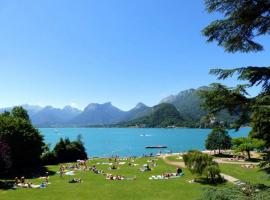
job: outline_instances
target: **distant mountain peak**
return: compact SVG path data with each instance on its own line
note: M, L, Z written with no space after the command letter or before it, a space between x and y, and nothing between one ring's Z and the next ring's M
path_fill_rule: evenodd
M91 103L87 105L89 106L86 106L84 110L87 111L95 110L99 108L100 108L104 107L102 108L114 107L111 102L106 102L102 104L96 103Z
M56 109L52 106L48 105L44 107L44 110L49 110Z
M135 109L139 109L147 107L144 103L140 102L133 108Z
M171 103L176 100L177 96L178 95L171 95L161 100L160 103Z

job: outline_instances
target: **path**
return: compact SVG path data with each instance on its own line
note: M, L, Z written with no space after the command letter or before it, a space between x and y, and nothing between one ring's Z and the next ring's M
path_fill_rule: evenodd
M158 157L162 158L165 163L169 165L178 167L185 168L185 166L184 162L176 161L178 162L174 161L171 161L166 158L172 155L169 154L163 154ZM243 182L242 182L238 179L229 175L222 173L220 173L220 174L223 178L229 182L230 182L234 184L239 185L243 184Z
M185 166L184 162L176 161L171 161L166 158L170 156L170 154L163 154L158 157L161 157L163 159L166 164L174 166L179 167L185 168Z
M223 159L225 158L215 158L214 161L218 162L216 163L228 164L243 165L259 165L259 162L248 162L242 161L244 162L236 161L227 161Z

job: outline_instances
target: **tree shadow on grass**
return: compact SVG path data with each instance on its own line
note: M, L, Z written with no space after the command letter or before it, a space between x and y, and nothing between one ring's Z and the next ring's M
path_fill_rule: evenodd
M0 176L0 190L4 190L13 189L15 176L16 177L20 178L21 177L25 177L25 179L33 179L46 176L48 175L51 176L56 174L56 172L48 169L47 167L38 167L34 168L31 168L19 170L13 170L7 173L1 173Z
M217 186L221 185L225 185L227 182L225 179L221 178L218 179L214 181L210 181L208 178L204 177L198 177L197 179L196 177L194 181L197 183L199 183L203 185Z
M233 158L233 155L225 154L221 154L223 153L219 154L214 154L213 157L218 158Z
M258 162L262 161L262 159L256 158L252 158L245 160L248 162Z
M270 177L270 167L266 167L264 168L260 168L259 171L263 171L264 172L268 175L269 175L269 179Z

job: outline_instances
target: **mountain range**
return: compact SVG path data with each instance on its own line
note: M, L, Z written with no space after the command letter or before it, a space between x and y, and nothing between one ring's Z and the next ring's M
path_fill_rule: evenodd
M173 127L182 126L182 123L184 120L179 112L175 107L174 105L167 103L162 103L153 107L150 111L148 115L140 117L130 121L125 122L121 122L118 126L123 127L140 127L145 128L143 127L152 128L162 128Z
M129 121L147 115L151 109L151 108L142 103L138 103L134 108L128 111L124 111L114 106L109 102L101 104L92 103L87 106L82 110L70 106L66 106L63 108L55 108L51 106L45 106L45 107L29 105L28 104L20 105L21 106L28 111L28 113L33 124L38 127L66 127L89 126L96 126L109 125L118 123L122 121ZM6 108L0 108L0 113L3 113L5 111L10 111L13 107L8 107Z
M200 106L202 101L198 95L197 92L202 89L207 89L205 86L197 89L191 89L182 91L175 95L169 96L161 100L159 104L153 107L149 107L142 103L138 103L134 108L128 111L124 111L114 106L109 102L101 104L95 103L91 103L82 110L70 106L66 106L63 108L56 108L49 106L44 107L31 105L20 105L27 110L31 120L36 127L66 127L89 126L100 126L118 124L129 124L123 122L130 122L130 125L135 124L131 122L143 122L147 121L150 126L158 127L157 121L156 117L168 118L172 115L176 118L171 121L179 119L182 125L190 126L199 123L201 119L206 113ZM12 107L1 108L0 113L6 111L11 111ZM222 113L221 118L227 120L231 118L227 115ZM179 112L179 116L174 112L174 108ZM166 111L171 111L162 116L161 114ZM166 123L169 121L164 119L162 123ZM168 104L173 105L172 109ZM154 122L150 122L153 118ZM176 123L169 125L175 125Z

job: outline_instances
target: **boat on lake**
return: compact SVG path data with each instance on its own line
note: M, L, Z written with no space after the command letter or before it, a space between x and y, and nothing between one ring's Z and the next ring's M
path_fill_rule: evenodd
M159 145L155 146L147 146L144 148L167 148L167 146L162 145Z

